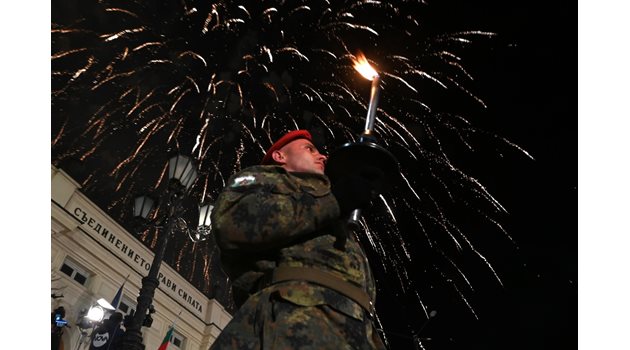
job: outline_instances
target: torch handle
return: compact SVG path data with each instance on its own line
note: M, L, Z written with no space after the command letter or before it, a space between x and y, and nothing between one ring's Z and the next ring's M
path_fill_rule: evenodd
M373 78L371 88L370 98L366 120L364 134L368 135L372 133L374 127L375 117L379 99L380 93L380 78L378 75Z
M359 227L359 221L361 217L361 209L356 209L352 211L347 223L349 228L352 229L358 229Z
M373 78L371 87L370 98L367 115L366 119L365 128L361 136L361 141L374 141L373 135L373 131L377 107L380 94L380 76L377 75ZM361 217L361 209L356 209L352 211L347 223L349 228L355 230L359 228L359 221Z

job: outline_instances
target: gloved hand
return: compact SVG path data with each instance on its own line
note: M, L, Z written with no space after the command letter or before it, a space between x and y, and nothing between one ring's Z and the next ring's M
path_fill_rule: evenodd
M380 169L366 166L342 178L337 179L332 183L331 190L337 200L340 207L341 216L349 215L355 209L363 209L369 204L370 200L380 193L384 186L384 174Z

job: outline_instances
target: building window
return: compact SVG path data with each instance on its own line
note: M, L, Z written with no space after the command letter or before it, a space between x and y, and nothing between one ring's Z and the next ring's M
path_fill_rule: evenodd
M185 337L179 333L178 334L175 330L173 333L172 339L171 341L173 346L177 349L184 349L185 341Z
M125 316L135 312L136 303L126 296L124 294L118 306L118 311L119 311Z
M66 258L60 269L60 271L68 276L72 279L82 285L86 284L89 274L86 269L82 267L76 263Z

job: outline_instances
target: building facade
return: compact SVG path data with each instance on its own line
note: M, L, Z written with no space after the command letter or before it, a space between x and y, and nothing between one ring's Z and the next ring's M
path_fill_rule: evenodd
M51 295L51 311L63 306L66 312L65 318L71 327L63 327L62 341L64 350L89 349L89 339L76 324L86 311L101 298L111 302L121 286L123 292L118 311L125 315L135 310L136 301L141 285L141 279L148 274L154 254L137 239L80 192L80 185L62 170L51 167ZM207 350L227 323L231 320L231 316L216 299L209 299L163 261L158 277L160 281L153 300L155 311L152 315L153 321L151 327L142 327L143 343L148 350L158 349L171 324L175 321L174 337L168 349L194 350L199 349Z

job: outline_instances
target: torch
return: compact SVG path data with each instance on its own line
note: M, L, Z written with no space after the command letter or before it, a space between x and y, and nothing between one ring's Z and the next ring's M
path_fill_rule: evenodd
M363 54L359 53L356 60L354 60L354 68L365 78L372 81L368 108L364 131L361 135L360 142L369 139L373 141L374 140L373 133L374 122L380 93L380 76L376 71L369 63Z
M378 184L377 188L384 189L389 182L396 177L399 172L398 162L394 156L384 148L376 143L376 138L373 131L380 92L380 76L363 55L359 54L358 59L354 61L354 68L364 77L372 81L370 98L364 130L359 136L359 141L345 144L330 154L326 167L326 174L333 184L342 178L353 175L361 175L366 165L378 169L384 174L383 183ZM361 214L360 209L355 209L348 220L348 225L352 228L357 228Z

